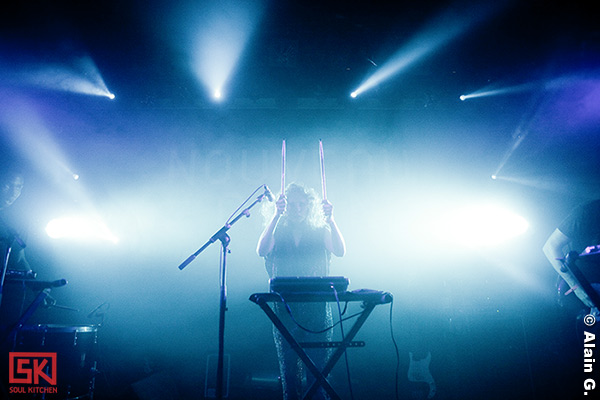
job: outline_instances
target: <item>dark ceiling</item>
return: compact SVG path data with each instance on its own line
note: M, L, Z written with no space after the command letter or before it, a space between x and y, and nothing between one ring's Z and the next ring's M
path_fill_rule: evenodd
M231 81L230 98L346 98L351 90L432 21L443 14L476 20L482 8L481 2L425 1L276 1L264 2L260 21L244 52ZM78 54L91 54L111 90L138 102L153 102L172 105L197 105L203 101L199 87L183 59L181 28L195 23L184 10L188 7L201 11L206 2L138 1L106 1L98 2L34 0L2 3L0 49L4 63L23 62L58 62ZM458 37L408 69L402 76L391 79L378 88L376 96L388 96L383 106L395 106L399 97L427 96L439 98L452 95L453 100L464 90L476 89L491 82L512 84L588 67L597 60L600 40L595 9L591 1L528 1L495 2L494 11ZM441 24L437 27L442 30L452 28Z
M228 145L224 137L250 137L262 139L243 146L265 148L265 140L317 135L320 128L352 150L352 134L398 153L398 160L415 165L429 159L440 162L431 151L444 152L445 162L458 163L467 175L479 170L479 177L489 177L499 165L508 173L539 179L598 180L594 173L599 165L595 140L599 99L600 29L593 1L532 0L476 1L241 1L125 1L31 0L4 2L0 8L0 89L14 90L15 81L2 79L46 65L69 65L76 57L91 56L110 91L117 95L116 102L48 90L33 91L37 107L55 108L44 117L55 121L51 129L68 155L82 166L98 158L90 170L105 171L108 181L121 171L144 166L159 147L169 160L169 146L200 151ZM256 25L227 84L226 100L216 105L199 80L190 61L193 45L188 33L209 26L213 14L227 17L234 31L239 22L228 14L237 7L256 7ZM449 34L462 25L463 31L355 100L348 96L365 78L384 68L386 61L413 42L426 47L431 41L423 34ZM461 103L458 96L481 89L515 87L533 83L528 90ZM138 160L113 150L133 145L139 154ZM32 89L16 82L18 92ZM472 168L464 161L477 162Z

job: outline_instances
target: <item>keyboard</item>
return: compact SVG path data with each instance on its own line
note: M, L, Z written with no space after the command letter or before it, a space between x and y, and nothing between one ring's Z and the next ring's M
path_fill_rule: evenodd
M349 284L349 279L345 277L339 276L311 277L299 277L277 277L269 280L270 291L280 293L333 293L333 288L338 293L342 293L346 292Z

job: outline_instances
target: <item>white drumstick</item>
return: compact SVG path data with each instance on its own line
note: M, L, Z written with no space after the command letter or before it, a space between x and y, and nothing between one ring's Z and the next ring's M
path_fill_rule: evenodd
M285 138L282 143L282 147L281 166L281 190L280 194L283 195L285 194L285 184L286 164L286 143Z
M326 183L325 173L324 160L324 154L322 142L320 139L319 141L320 160L321 176L322 194L323 200L327 200Z

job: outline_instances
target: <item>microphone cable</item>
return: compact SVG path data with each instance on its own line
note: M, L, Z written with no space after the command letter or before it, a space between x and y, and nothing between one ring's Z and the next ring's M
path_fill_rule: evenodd
M234 217L250 200L258 191L262 189L265 185L261 185L255 189L244 201L230 216L227 220L226 225L229 224Z
M333 290L336 300L337 308L338 308L340 328L342 341L346 340L345 339L345 335L343 325L342 312L340 302L337 291L333 285L331 287ZM352 385L349 364L347 352L347 348L345 348L344 351L345 364L346 368L346 373L348 381L348 385L350 394L350 398L353 400L354 398Z
M390 332L391 338L395 351L396 357L395 380L395 396L396 400L399 400L399 386L400 364L400 354L397 342L396 343L393 327L393 309L394 301L393 296L390 305L390 312L389 316Z
M281 302L284 306L287 313L290 317L292 321L297 327L306 332L311 333L318 334L326 332L334 328L338 325L345 321L355 318L361 315L365 311L362 311L355 313L343 318L329 326L323 329L319 330L314 330L306 327L296 320L290 307L288 303L284 298L282 294L278 292L273 291L269 292L276 295L280 298ZM345 316L348 306L348 302L347 300L341 314Z

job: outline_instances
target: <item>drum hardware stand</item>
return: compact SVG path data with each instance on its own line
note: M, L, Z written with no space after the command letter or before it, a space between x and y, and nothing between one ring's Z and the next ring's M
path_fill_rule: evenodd
M94 308L87 316L87 318L100 318L100 322L96 324L99 327L103 326L106 314L110 307L110 303L108 301L104 301L104 302Z
M19 319L8 331L2 341L4 342L13 341L11 348L14 348L17 331L25 324L37 309L40 305L48 297L51 290L50 288L46 288L40 292L29 306L25 311L19 318Z
M70 311L79 312L79 309L74 308L57 304L57 303L56 299L49 295L44 299L43 303L43 307L46 308L53 308Z
M252 204L240 212L236 217L229 221L218 231L201 247L177 267L182 270L189 264L203 251L212 244L218 240L221 242L222 250L220 268L220 292L219 315L219 335L216 392L216 398L220 400L223 398L224 356L225 313L227 309L226 300L227 302L226 277L226 266L227 254L229 253L228 246L230 242L230 236L226 233L242 216L250 217L250 209L262 201L266 198L271 199L272 195L267 186L263 184L264 193L258 196Z

